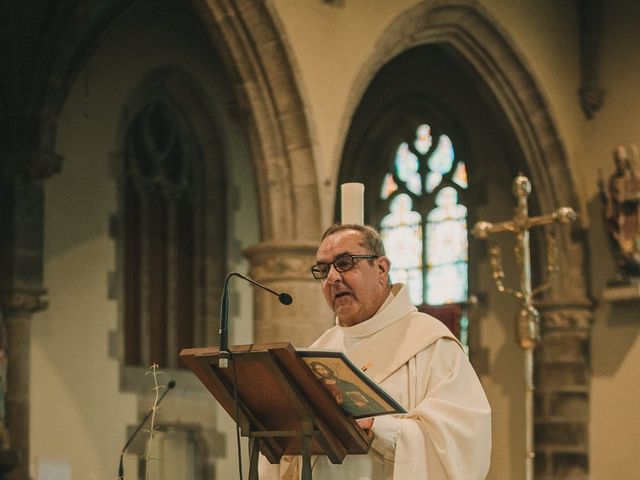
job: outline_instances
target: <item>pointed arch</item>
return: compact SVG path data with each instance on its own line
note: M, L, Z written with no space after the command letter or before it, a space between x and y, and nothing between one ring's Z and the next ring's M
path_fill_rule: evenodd
M344 146L338 183L354 174L359 181L358 169L373 167L366 151L380 151L377 138L366 134L385 125L371 108L362 108L372 90L380 94L383 89L374 83L391 63L404 61L416 52L437 56L443 66L461 68L471 73L472 83L467 83L475 94L481 95L505 137L510 167L514 174L519 170L526 172L535 187L531 197L531 205L543 212L550 212L561 206L570 206L580 211L576 188L566 154L543 93L519 51L479 2L467 0L453 1L427 0L405 11L392 22L377 42L375 53L363 65L354 83L351 96L343 117ZM578 391L582 402L589 403L588 356L585 352L582 364L569 366L561 364L561 354L550 353L546 346L558 340L567 341L575 336L588 345L593 305L589 297L584 279L586 253L584 231L565 229L558 241L561 275L553 282L546 298L537 304L541 314L542 331L541 354L536 356L536 382L542 392L534 413L536 422L540 424L551 420L550 414L541 406L565 390ZM589 460L588 433L576 440L577 449L570 459L563 457L554 444L546 439L535 438L536 471L541 474L557 470L562 462L587 473ZM552 383L560 372L569 372L572 367L582 377L575 380L569 374L561 385ZM543 248L534 249L534 264L545 265ZM386 105L389 115L386 119L387 125L395 118L406 118ZM382 94L376 99L379 107L383 100L393 105L396 98L386 97ZM532 241L541 240L542 236L540 230L532 232ZM588 432L588 418L577 422ZM478 174L476 169L471 171L470 178ZM365 120L358 125L359 114ZM404 77L405 83L410 83L411 79Z
M313 160L309 130L301 97L280 31L263 1L255 0L236 2L229 0L208 1L196 0L195 4L207 26L217 48L235 83L242 111L249 125L249 135L258 185L259 206L263 241L294 240L316 240L320 234L320 208L315 164Z
M463 58L466 62L485 83L512 128L523 157L522 161L529 172L537 193L537 199L542 210L553 210L559 205L578 206L576 190L569 168L566 154L542 93L529 69L516 49L484 9L475 2L464 1L442 2L433 0L422 3L406 11L395 20L382 36L377 45L376 54L365 63L355 83L351 103L346 110L343 132L347 131L353 113L372 79L383 66L403 52L422 45L438 45Z
M313 158L308 124L299 90L294 77L294 69L287 54L281 32L265 2L258 0L238 2L230 0L194 0L189 8L195 9L208 33L211 46L221 57L235 87L236 105L231 106L246 121L258 186L262 241L295 240L316 240L320 233L320 208L315 164ZM31 88L30 111L38 112L38 131L47 132L39 136L47 140L46 149L54 151L56 119L70 87L81 72L86 60L108 32L132 10L139 7L138 3L107 2L98 16L89 18L84 5L63 0L52 7L52 26L46 35L46 42L33 68L39 72Z
M162 367L176 368L180 366L177 355L181 348L203 343L214 336L205 313L219 308L217 301L224 278L226 257L227 189L228 175L225 167L228 162L222 139L223 134L203 88L185 69L177 66L161 66L149 71L124 105L119 125L114 170L118 179L119 199L118 260L124 353L123 365L142 367L155 362Z

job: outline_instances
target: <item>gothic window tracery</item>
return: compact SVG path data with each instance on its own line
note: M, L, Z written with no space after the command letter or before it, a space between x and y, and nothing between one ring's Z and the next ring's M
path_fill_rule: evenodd
M393 281L407 284L411 298L415 305L427 308L453 306L463 306L468 300L468 254L467 207L462 200L468 187L466 164L464 160L456 156L455 146L447 133L424 122L414 126L407 138L397 145L391 166L382 179L378 201L383 203L386 213L378 224L392 266L390 274ZM466 346L468 342L468 320L464 308L459 308L460 315L452 329Z
M141 109L130 122L124 142L123 181L123 260L125 347L125 364L130 365L147 366L155 362L162 367L178 367L177 353L181 348L193 346L196 340L197 284L203 252L199 236L203 226L202 210L201 159L188 124L170 102L162 98L156 98Z

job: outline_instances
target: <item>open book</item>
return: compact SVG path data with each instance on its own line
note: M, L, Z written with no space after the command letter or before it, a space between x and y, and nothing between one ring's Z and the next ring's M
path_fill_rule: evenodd
M362 370L358 368L340 351L326 350L296 349L298 353L321 383L332 395L341 409L356 419L386 414L407 413L404 408L377 384L370 379Z

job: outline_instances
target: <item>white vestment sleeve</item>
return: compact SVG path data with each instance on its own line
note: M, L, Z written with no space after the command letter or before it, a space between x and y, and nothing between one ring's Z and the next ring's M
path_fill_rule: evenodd
M400 431L403 420L390 415L375 417L372 430L373 434L373 441L371 447L379 452L385 459L393 461L395 453L397 438Z
M376 418L374 422L374 448L386 458L395 456L393 480L409 479L422 480L465 480L484 479L489 469L491 445L490 407L476 374L459 346L453 341L442 339L421 352L405 366L382 383L392 396L396 394L404 398L409 407L409 412L403 418L385 417ZM409 388L403 392L393 392L399 379L408 377Z

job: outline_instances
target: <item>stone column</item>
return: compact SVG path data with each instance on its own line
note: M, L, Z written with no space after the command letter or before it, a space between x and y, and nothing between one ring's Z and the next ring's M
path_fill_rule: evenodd
M542 310L541 341L537 351L536 362L536 413L535 432L536 454L536 479L545 480L568 479L587 479L589 475L589 408L590 386L590 361L589 357L590 331L593 314L589 309L574 306L552 305L546 304Z
M312 277L309 269L315 262L315 254L318 246L318 242L302 241L274 242L261 243L247 248L243 253L250 261L250 276L259 282L278 292L287 292L293 297L293 303L284 309L269 293L256 289L254 295L255 343L289 341L297 347L306 347L332 325L333 316L324 301L319 282Z
M16 463L6 466L8 473L3 478L19 480L29 480L29 455L30 427L29 423L30 415L30 386L29 382L30 374L30 315L12 314L4 314L9 347L7 378L7 390L5 402L6 420L6 427L9 433L8 439L8 457Z
M5 405L6 409L4 421L8 437L4 439L0 456L0 468L6 473L0 478L10 480L29 480L30 408L29 386L30 382L30 321L33 313L46 307L46 302L42 300L45 292L42 286L42 187L18 178L8 190L12 195L3 207L1 224L5 230L0 234L0 311L6 334L6 351L7 369Z
M7 472L3 478L10 480L29 480L30 406L30 363L31 351L30 324L32 314L46 307L46 303L41 298L43 292L16 291L11 294L3 294L0 306L7 336L8 352L7 386L6 403L6 426L9 433L9 448L6 452L7 463L16 462L12 465L7 465Z
M590 394L590 337L593 318L593 305L587 295L584 271L584 232L576 230L572 233L566 231L561 239L560 273L552 284L552 288L548 299L536 305L541 314L541 339L535 355L535 451L535 480L589 479L589 416Z
M30 406L29 392L30 376L30 322L32 313L46 308L45 291L43 284L44 194L43 181L61 170L62 157L53 151L56 121L55 116L43 113L35 116L13 115L10 122L3 124L8 117L0 120L5 137L0 139L0 152L5 162L0 172L0 265L0 307L7 335L7 360L6 425L10 439L7 450L8 459L0 452L0 463L7 473L1 478L9 480L29 480ZM9 465L14 458L15 464Z

